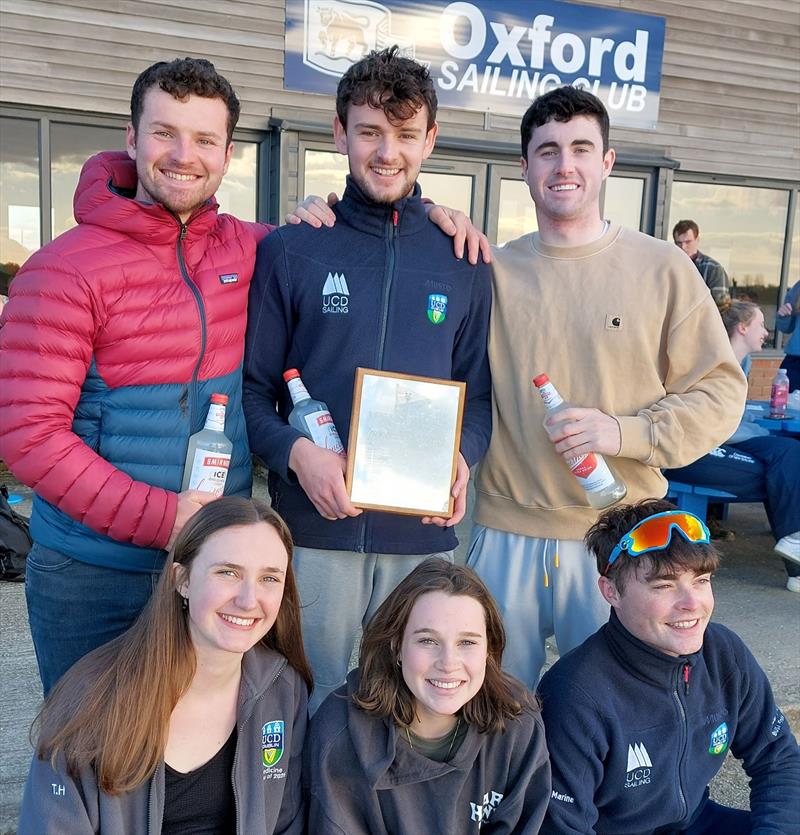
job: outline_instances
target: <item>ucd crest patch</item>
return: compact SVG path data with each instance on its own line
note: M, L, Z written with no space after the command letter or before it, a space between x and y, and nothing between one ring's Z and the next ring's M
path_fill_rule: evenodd
M723 753L727 750L729 741L727 724L723 722L711 734L708 752L713 755L719 755Z
M264 766L274 766L281 758L284 751L284 720L276 720L264 724L262 730L262 758Z
M431 294L428 296L427 309L427 315L430 321L434 324L439 324L445 321L447 309L448 296L441 294Z

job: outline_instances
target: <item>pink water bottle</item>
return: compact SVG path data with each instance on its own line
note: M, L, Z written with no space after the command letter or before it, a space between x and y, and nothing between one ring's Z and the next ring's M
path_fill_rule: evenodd
M779 368L772 384L770 400L770 418L780 419L785 418L786 414L789 391L789 382L787 369Z

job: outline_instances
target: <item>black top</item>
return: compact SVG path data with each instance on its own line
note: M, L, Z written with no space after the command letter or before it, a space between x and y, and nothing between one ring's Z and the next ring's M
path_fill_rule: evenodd
M182 773L165 764L165 796L162 835L236 835L236 818L235 803L231 776L236 748L237 731L235 726L228 739L219 751L207 762L193 771Z

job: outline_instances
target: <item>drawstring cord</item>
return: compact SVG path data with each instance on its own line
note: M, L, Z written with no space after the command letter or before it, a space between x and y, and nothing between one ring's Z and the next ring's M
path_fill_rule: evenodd
M543 564L544 586L545 588L549 588L550 580L547 567L547 553L550 541L548 538L543 549ZM553 568L558 571L559 565L558 544L558 540L554 540Z

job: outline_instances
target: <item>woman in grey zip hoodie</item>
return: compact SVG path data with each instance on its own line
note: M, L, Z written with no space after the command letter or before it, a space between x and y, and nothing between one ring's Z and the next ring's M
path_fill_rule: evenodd
M534 835L540 829L551 791L550 767L540 712L531 693L500 670L505 638L500 614L486 587L472 570L434 558L422 563L392 592L367 625L362 640L359 669L350 674L347 684L329 696L314 716L307 735L303 774L309 802L309 831L317 835L443 835L492 834Z
M152 598L134 626L124 635L84 657L65 674L48 697L37 720L39 736L24 795L19 826L19 835L146 835L180 832L186 821L225 833L304 833L305 817L300 771L311 675L303 650L298 597L291 568L292 539L283 521L262 501L227 496L203 507L187 524L177 541Z

